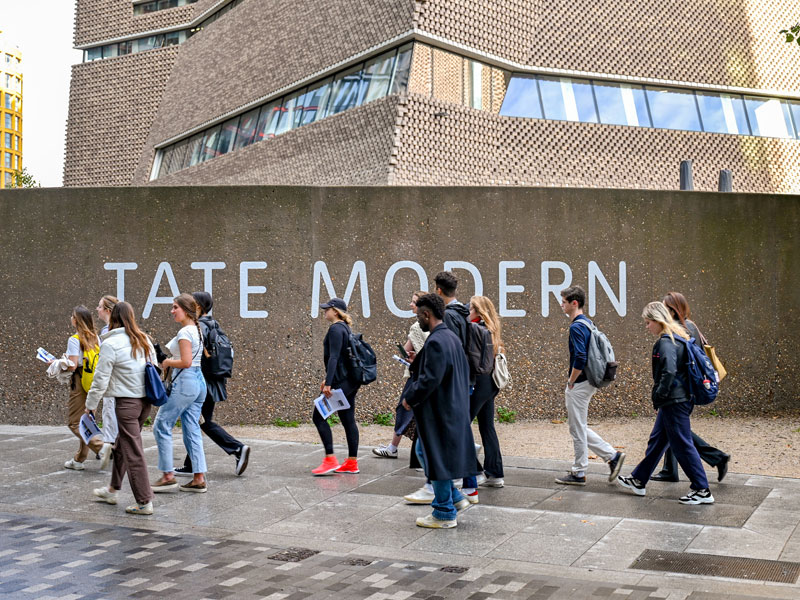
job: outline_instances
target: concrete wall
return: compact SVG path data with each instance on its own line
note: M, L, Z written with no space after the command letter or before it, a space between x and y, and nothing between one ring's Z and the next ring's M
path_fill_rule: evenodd
M392 315L386 292L401 309L420 282L412 269L400 269L387 287L387 272L400 261L416 261L430 278L448 261L469 261L481 272L485 294L500 304L501 276L505 277L506 310L526 311L526 316L503 319L514 383L497 400L523 417L556 417L563 414L563 390L567 369L567 324L552 293L543 297L543 283L558 286L568 268L573 282L585 285L595 263L612 295L596 283L596 323L611 337L621 364L618 384L597 395L592 415L650 414L650 338L639 315L644 304L673 288L687 294L697 322L716 346L731 374L715 407L719 412L778 413L797 410L798 366L795 337L800 323L800 276L798 230L800 207L797 196L778 196L614 190L510 188L462 188L144 187L0 191L0 297L5 308L0 329L0 423L63 423L68 390L44 378L43 365L34 359L38 345L60 355L66 347L71 307L81 303L93 308L102 294L117 292L119 281L110 263L137 263L137 269L125 272L124 294L141 316L149 295L171 300L169 276L155 277L161 263L168 263L179 290L190 291L204 287L204 272L198 262L225 262L225 268L213 271L214 312L236 346L235 376L230 383L230 400L219 410L222 423L267 423L279 417L307 419L323 373L321 342L327 328L323 318L311 319L315 261L325 261L336 293L344 296L355 261L364 261L371 317L366 318L360 278L353 282L352 310L356 331L362 331L380 355L380 380L362 391L357 404L360 421L394 408L401 386L402 369L390 360L395 343L403 340L411 321ZM158 340L165 342L177 331L166 304L155 304L142 326ZM463 282L458 297L467 301L475 287L468 271L457 270ZM268 311L266 318L242 318L242 311Z

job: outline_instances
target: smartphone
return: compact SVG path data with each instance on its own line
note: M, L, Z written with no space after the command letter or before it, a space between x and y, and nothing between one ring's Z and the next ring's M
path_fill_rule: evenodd
M404 359L408 359L410 357L409 356L404 347L404 346L398 343L396 345L400 354L400 356L404 358Z

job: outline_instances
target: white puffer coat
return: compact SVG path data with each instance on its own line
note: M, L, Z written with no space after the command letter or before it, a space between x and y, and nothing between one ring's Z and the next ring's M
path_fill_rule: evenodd
M87 395L86 408L95 410L103 396L114 397L145 398L144 372L148 357L137 355L134 359L131 354L132 347L128 336L124 328L115 328L102 335L103 342L101 346L92 385ZM148 338L149 356L151 361L155 362L155 350Z

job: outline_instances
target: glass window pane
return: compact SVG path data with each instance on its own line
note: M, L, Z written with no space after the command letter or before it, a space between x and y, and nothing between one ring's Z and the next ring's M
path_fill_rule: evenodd
M649 119L644 98L644 93L641 86L634 86L612 82L606 82L594 81L593 85L600 115L600 123L635 126L649 126Z
M102 58L102 47L95 47L87 49L86 54L86 61L93 61Z
M192 166L198 164L201 160L202 145L204 134L201 132L191 137L189 141L189 146L187 150L186 159L184 165L186 167Z
M7 152L5 154L5 167L10 169L11 167L12 169L12 154Z
M168 166L168 173L171 174L183 168L188 147L189 147L189 140L186 139L175 144L171 162Z
M689 91L660 88L648 88L646 90L654 127L692 131L702 131L693 91Z
M311 87L306 94L301 118L300 125L305 125L321 118L324 113L324 108L329 96L331 88L332 78L327 78L315 86L317 87Z
M200 161L204 162L217 156L217 147L222 126L218 125L207 130L203 139L202 150Z
M222 155L228 153L232 149L237 132L240 118L239 115L225 122L222 126L219 140L217 146L217 155Z
M563 99L561 82L559 78L543 77L539 77L539 88L544 109L544 118L548 119L567 120L567 110Z
M395 52L394 50L367 61L363 72L358 104L362 104L368 102L378 99L387 95L391 81L392 70L394 61Z
M746 108L753 135L767 137L790 138L794 137L794 133L788 112L788 103L777 99L752 97L745 97Z
M5 133L5 140L4 138L5 144L5 148L10 149L12 149L12 144L13 140L12 139L12 135L9 133Z
M789 102L789 108L794 118L794 124L797 130L797 137L800 138L800 102Z
M302 106L298 106L298 101L302 100L305 94L305 89L301 89L285 97L282 107L279 122L278 120L274 134L279 135L293 128L296 116L295 115L296 110L300 110L302 115Z
M696 94L699 106L704 131L711 132L748 135L749 131L743 100L740 96L697 91Z
M156 178L161 177L165 175L169 172L169 166L172 160L173 155L174 151L174 145L170 145L161 152L161 160L158 172Z
M127 41L125 42L120 42L118 45L118 51L119 55L125 55L129 54L133 52L133 41Z
M331 101L326 113L329 115L335 114L356 106L361 77L361 64L337 75L334 80Z
M280 98L262 107L260 114L254 139L255 142L274 137L276 127L281 115L281 108L282 102Z
M590 122L594 123L598 122L597 114L595 106L591 83L587 80L570 80L566 78L562 80L562 93L565 99L565 103L567 107L568 118L582 122ZM577 115L573 114L573 110L577 111ZM569 97L571 92L572 98Z
M408 44L399 48L395 64L391 89L391 94L401 93L405 93L408 87L408 83L412 54L413 44Z
M102 56L104 59L118 56L118 44L111 44L102 47Z
M535 77L530 75L514 75L511 79L502 105L500 111L500 115L504 116L538 118L542 118L541 106Z
M12 129L12 115L9 113L5 113L5 128L10 129Z
M234 150L252 144L258 121L259 107L242 115L239 127L239 131L234 143Z

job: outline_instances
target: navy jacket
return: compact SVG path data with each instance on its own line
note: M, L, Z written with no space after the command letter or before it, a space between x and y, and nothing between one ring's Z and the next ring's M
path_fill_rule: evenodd
M652 397L653 406L657 410L661 407L689 400L689 396L682 382L688 381L688 372L686 364L686 346L680 342L673 342L669 335L665 334L658 339L653 348L652 365L653 380Z
M432 480L444 480L475 476L477 460L469 415L469 367L459 338L442 323L432 330L423 347L410 367L412 381L405 391L404 398L413 409L417 424L417 432L423 444L426 460L426 475Z
M341 389L346 396L359 388L349 378L347 367L347 353L349 345L350 328L342 320L330 325L323 342L324 348L324 361L326 368L325 384L334 389Z
M573 368L583 371L586 364L591 333L590 329L585 325L578 324L581 320L592 323L585 315L581 314L576 317L571 323L569 330L569 345L570 359L568 375L569 379ZM587 380L586 372L582 372L574 383L579 383Z

